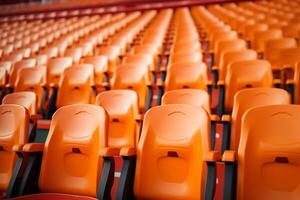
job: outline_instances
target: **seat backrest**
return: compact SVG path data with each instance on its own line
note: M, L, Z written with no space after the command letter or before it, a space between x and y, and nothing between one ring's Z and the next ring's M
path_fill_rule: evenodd
M187 88L198 89L207 90L207 67L205 63L199 62L194 63L190 62L185 62L187 63L182 63L178 64L170 65L167 70L167 74L165 84L165 90L167 91L177 89Z
M147 91L148 90L147 86L149 83L149 77L148 68L146 67L142 67L138 65L121 65L115 69L113 76L111 80L111 88L114 89L129 89L133 90L138 94L139 108L141 112L145 107L146 103Z
M207 92L203 90L195 89L180 89L176 90L172 90L165 93L162 97L162 105L173 104L188 104L193 105L204 108L209 114L211 113L210 104L210 98Z
M1 176L0 181L0 191L3 192L7 189L10 179L12 175L15 163L17 158L16 153L12 151L13 145L22 144L26 144L28 141L28 137L29 117L28 113L24 107L19 105L9 104L0 105L0 167L0 172Z
M35 93L34 92L24 91L22 92L16 92L9 94L6 95L2 100L2 104L15 104L20 105L24 107L28 110L30 116L33 115L37 114L37 97Z
M187 51L185 52L184 52L176 54L171 54L169 58L169 63L168 61L169 66L176 64L182 64L188 62L201 62L202 60L202 53L199 51L189 52L191 51Z
M138 108L138 99L137 95L134 91L130 90L111 90L102 92L97 96L96 100L96 104L103 107L108 113L109 117L108 146L111 147L117 148L128 147L135 147L136 143L137 129L135 118L139 113Z
M59 83L59 87L57 97L56 106L57 108L68 105L74 104L87 103L85 104L92 103L93 103L94 97L94 92L92 91L93 75L93 68L90 64L89 66L79 67L70 67L65 69Z
M222 54L231 51L245 50L247 49L247 45L245 40L239 39L231 39L233 40L228 40L217 42L216 43L216 51L214 56L215 62L214 64L218 66L219 66L220 59Z
M280 54L281 50L286 49L292 48L296 48L297 47L297 43L296 39L292 38L279 38L281 39L268 40L265 45L264 56L264 58L271 62L272 65L281 64L281 59ZM281 67L280 65L279 67Z
M73 62L74 63L78 63L80 59L82 56L83 51L82 48L78 47L76 48L72 48L68 49L64 52L64 56L69 57L71 57Z
M250 60L255 60L257 59L257 55L256 51L249 49L245 49L243 50L233 51L229 51L222 54L221 57L219 67L219 78L220 80L224 80L226 76L228 68L228 66L232 63L237 61Z
M234 95L240 90L246 88L251 88L266 87L268 88L273 87L273 78L271 66L269 62L265 60L251 60L247 61L239 61L231 63L229 66L225 80L225 111L231 111L233 106Z
M300 62L300 47L296 47L294 48L282 49L279 54L280 60L279 58L281 66L286 67L295 67L298 62Z
M15 92L24 91L30 91L34 92L37 96L39 101L41 100L43 93L43 87L46 83L46 67L39 66L41 67L28 68L24 68L20 70L17 78L15 84L14 90Z
M25 59L27 60L22 60L14 64L9 74L10 75L8 83L13 87L15 85L18 75L18 74L22 69L27 68L31 68L35 67L36 63L36 59Z
M276 200L283 199L291 199L295 200L299 198L300 193L299 189L300 159L300 136L299 134L300 126L299 122L300 118L300 105L271 105L253 108L244 115L242 122L241 140L238 152L238 167L237 190L237 199L242 199L246 200L255 199L272 199Z
M245 29L245 33L244 38L249 41L253 42L255 33L257 32L264 31L268 30L268 25L264 23L256 23L254 24L246 25Z
M99 149L107 146L106 130L107 131L108 120L104 109L99 106L83 104L79 104L77 105L72 105L61 108L53 115L49 132L45 145L44 150L39 180L39 189L43 192L51 192L72 194L96 197L98 183L102 169L103 161L99 155Z
M0 87L3 87L6 83L7 71L4 67L0 67Z
M57 58L49 59L47 65L47 83L48 85L53 84L57 86L59 82L61 76L66 68L70 67L72 64L72 58L70 57L59 57L61 58Z
M289 95L286 91L282 89L272 88L251 88L247 89L243 89L235 94L232 114L231 121L231 132L230 149L238 151L238 146L240 139L241 124L242 118L246 111L253 107L267 105L286 104L290 104L290 99Z
M204 155L209 149L210 118L204 109L196 106L181 104L174 104L155 107L151 108L146 114L144 118L144 123L139 144L137 148L137 153L136 174L134 182L134 194L137 199L201 199L203 196L204 178L206 173L203 163Z
M283 37L282 31L279 29L268 29L270 30L256 32L254 35L254 39L252 44L252 48L258 52L260 52L261 53L265 51L265 46L267 41L270 40L279 39Z
M235 39L239 38L238 37L237 32L235 31L221 31L219 32L215 32L213 35L212 40L209 45L211 50L215 52L216 52L216 46L217 48L216 44L221 41Z

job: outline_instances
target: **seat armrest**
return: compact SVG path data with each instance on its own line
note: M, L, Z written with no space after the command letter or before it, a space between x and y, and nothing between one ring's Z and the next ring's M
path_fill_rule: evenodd
M108 147L100 149L100 156L104 157L108 157L119 156L120 150L119 148L115 148Z
M273 82L274 87L279 88L281 87L282 83L283 82L279 79L274 79Z
M296 82L292 79L288 79L286 82L287 85L294 85L295 83Z
M228 150L224 151L224 152L222 156L222 161L225 162L233 162L237 161L237 158L236 151L231 150Z
M142 114L138 114L135 116L135 120L138 122L141 122L143 119L143 115Z
M25 144L23 147L22 151L25 152L30 152L28 153L35 152L43 152L44 148L44 144L40 143L27 143L29 144Z
M225 84L224 80L219 80L217 83L218 86L224 86Z
M216 122L220 121L220 117L217 115L213 114L210 116L211 120L211 121Z
M14 152L22 152L24 144L15 144L17 145L13 145L12 150Z
M230 124L231 120L231 115L222 115L221 120L223 123L228 123L229 122Z
M120 156L132 156L136 155L136 149L133 147L123 147L125 148L121 148L120 152Z
M206 153L205 152L204 159L206 162L216 162L220 160L221 160L221 155L219 151L210 151Z
M162 79L157 79L156 85L158 86L156 87L164 87L164 83Z

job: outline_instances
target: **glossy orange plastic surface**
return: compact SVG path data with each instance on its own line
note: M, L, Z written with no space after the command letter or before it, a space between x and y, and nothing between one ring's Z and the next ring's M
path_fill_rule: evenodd
M165 93L162 97L162 105L173 104L188 104L193 105L204 108L209 114L211 113L210 104L210 98L207 92L203 90L195 89L181 89L177 90L172 90Z
M72 105L61 108L53 115L48 137L45 144L39 180L39 187L41 192L50 193L60 193L89 196L92 197L97 197L97 188L100 175L102 168L102 159L99 155L100 148L103 148L107 146L107 138L105 138L106 134L108 122L106 114L103 108L95 105L79 104L77 105Z
M290 99L289 95L286 91L282 89L272 88L251 88L249 89L244 89L236 93L234 98L234 102L232 114L231 119L231 136L230 149L236 151L238 150L238 146L240 139L241 124L242 118L246 111L247 111L251 108L258 106L270 105L285 104L290 104Z
M233 105L234 95L240 90L246 88L251 88L264 87L269 88L273 87L273 77L270 63L265 60L251 60L249 61L238 61L231 64L229 66L225 80L225 110L228 111L232 110Z
M9 104L0 105L0 144L1 148L0 155L0 191L3 192L7 189L10 179L12 175L17 157L16 153L12 151L13 145L24 144L28 142L28 133L29 117L28 113L25 108L19 105Z
M300 126L299 122L300 116L300 105L272 105L253 108L246 113L242 121L241 141L238 152L238 166L237 189L237 199L250 200L254 199L261 200L274 200L287 199L294 200L298 199L300 194L299 187L300 162L299 151L299 144L300 138L299 134Z
M99 94L96 99L96 104L103 107L108 113L110 119L109 120L108 143L108 147L118 148L129 147L135 147L138 136L137 122L135 120L135 116L139 115L138 108L138 99L137 95L134 91L130 90L112 90L108 91L105 91Z
M187 63L182 63L174 65L170 65L167 70L167 74L165 84L165 91L169 91L170 90L186 88L197 89L207 90L207 67L204 63L200 62L193 63L185 62Z
M92 90L94 73L93 72L93 68L90 64L89 66L77 67L70 67L66 69L64 71L59 84L59 89L58 91L56 104L57 108L64 106L74 104L87 103L93 103L94 97L95 96L93 91Z
M2 103L3 104L15 104L20 105L24 107L28 110L30 116L33 115L37 114L37 98L35 93L33 92L23 91L25 92L13 92L15 93L8 94L3 98Z
M210 119L205 110L199 107L188 105L182 105L175 104L171 105L167 105L151 108L146 114L144 118L144 123L139 144L137 148L137 160L134 187L134 194L137 199L203 199L203 182L206 171L205 166L203 161L204 155L209 149L209 139L208 134L210 131Z

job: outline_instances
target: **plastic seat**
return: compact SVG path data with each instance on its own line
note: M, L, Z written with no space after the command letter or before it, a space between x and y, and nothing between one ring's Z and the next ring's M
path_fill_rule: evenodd
M231 63L228 67L226 76L225 81L219 81L218 84L220 88L218 114L220 115L225 112L226 113L230 113L233 107L234 95L240 90L246 88L256 88L260 87L269 88L273 87L273 77L272 72L271 65L268 61L264 60L249 60L247 61L239 61Z
M300 24L299 22L297 23L291 23L287 25L282 27L282 29L284 37L287 37L298 38L300 30Z
M246 41L245 41L241 39L231 39L233 40L229 40L221 41L216 43L216 50L214 56L214 64L218 66L220 63L220 59L223 53L225 53L229 51L236 51L240 50L247 49L247 45Z
M15 84L18 76L18 74L22 69L27 68L32 68L36 66L36 60L34 59L25 59L27 60L22 60L14 64L9 74L10 75L9 80L8 82L11 87L14 87Z
M236 93L234 100L232 115L223 115L222 117L224 126L227 126L222 130L225 130L223 134L222 152L225 150L233 150L237 152L240 139L241 128L242 120L243 115L250 109L254 107L268 105L286 104L290 104L290 97L288 93L283 89L271 88L250 88L248 89L244 89Z
M279 29L268 29L270 30L257 32L254 35L254 39L252 44L252 48L258 52L259 53L263 53L265 50L265 45L268 40L270 40L279 39L283 37L282 31Z
M15 166L20 167L20 162L16 153L11 149L15 145L23 145L27 143L29 135L28 134L28 130L29 118L28 113L24 107L19 105L11 104L0 105L0 145L1 149L0 154L0 162L1 166L0 171L0 194L6 193L7 195L11 191L7 191L10 184L8 183L17 181L13 171L14 171Z
M14 92L29 91L33 92L35 93L37 97L38 107L42 109L44 105L46 98L46 91L44 87L46 83L46 67L35 67L33 68L24 68L20 70L14 86Z
M56 86L58 85L60 78L64 70L72 65L72 58L70 57L61 57L59 58L53 58L48 60L47 67L47 82L48 86L52 85L52 84Z
M280 50L279 55L280 59L279 60L280 64L279 65L284 68L290 68L294 69L294 68L296 65L300 60L300 47L296 47L294 48L289 48Z
M234 198L247 200L254 199L272 199L277 200L286 198L296 200L300 195L297 189L299 182L298 178L299 170L299 150L298 146L299 142L299 129L300 109L299 105L270 105L257 107L250 110L244 115L241 133L241 140L238 151L232 151L224 152L228 155L222 156L226 166L225 176L233 180L237 181L236 187L231 185L227 186L228 190L224 192L224 199L230 199ZM225 180L226 183L230 183L230 180ZM237 173L235 169L237 165Z
M237 61L256 60L257 58L257 54L254 50L248 49L243 49L245 50L234 51L230 51L226 52L221 55L220 64L219 66L214 66L217 68L213 68L213 70L217 69L218 70L218 74L219 80L225 80L226 74L227 74L228 66L232 63Z
M167 74L165 84L165 91L168 91L176 89L186 88L201 89L206 91L207 89L207 67L204 63L200 62L185 62L187 63L182 63L178 64L170 65L167 70Z
M29 115L32 116L37 114L37 98L35 93L34 92L24 91L22 92L16 92L9 94L8 94L3 98L2 103L3 104L15 104L20 105L24 107L28 110Z
M237 36L237 32L233 31L222 31L218 32L215 32L212 37L212 39L209 44L209 47L212 52L216 52L216 48L217 46L216 44L221 41L235 39L237 39L238 35Z
M0 67L0 89L1 87L0 91L1 91L0 93L2 93L2 91L2 90L6 83L7 76L7 72L5 68ZM1 98L2 94L0 94L0 98Z
M139 107L140 112L142 112L150 108L150 101L152 97L152 90L148 89L149 83L150 85L148 68L146 67L142 67L138 65L123 66L121 65L115 69L113 76L110 82L110 85L111 89L129 89L134 90L137 94L138 95Z
M135 54L131 55L128 55L123 58L123 62L124 64L137 63L142 63L146 65L147 67L148 65L149 71L154 72L155 70L155 66L153 58L151 55L152 54Z
M186 104L193 105L204 108L209 114L211 113L210 104L210 99L209 95L206 91L197 89L180 89L176 90L172 90L165 93L162 97L162 105L175 104Z
M268 29L268 25L263 23L254 23L256 24L251 24L246 26L245 28L244 37L245 40L252 42L254 41L254 39L256 32L258 32L267 31Z
M274 70L278 70L282 69L281 62L282 57L280 57L280 54L282 50L292 48L296 48L297 46L297 41L293 38L282 38L280 39L270 40L266 42L265 46L264 57L266 59L272 64L272 69Z
M188 62L194 62L194 63L198 62L198 63L202 61L202 53L198 51L194 51L196 52L186 52L178 54L172 54L170 55L168 65L170 66L176 64L182 64Z
M82 104L72 105L61 108L56 112L52 119L49 134L45 144L32 143L24 145L22 149L22 153L29 154L31 160L36 163L35 166L27 165L25 173L35 174L34 178L23 177L19 194L23 195L31 192L26 188L21 188L30 185L34 187L34 191L39 191L40 193L21 197L21 199L50 199L76 199L93 199L109 199L112 180L108 180L105 175L113 172L113 167L111 167L111 161L101 156L102 149L107 148L107 135L106 135L108 119L104 110L101 106Z
M206 185L206 191L210 191L212 185L206 184L205 178L214 179L214 171L215 167L213 163L209 164L206 162L207 155L210 151L209 139L208 134L210 118L204 109L195 106L180 104L155 107L151 109L146 113L140 140L136 152L130 156L136 155L136 165L134 160L130 165L135 166L135 174L133 170L128 172L123 169L121 180L130 180L126 183L132 183L132 185L128 184L124 187L133 187L133 192L129 188L127 195L122 189L122 185L119 185L117 197L123 197L127 199L178 199L199 199L203 198L210 199L213 197L205 196L210 192L205 192L204 185ZM126 155L125 150L123 155Z
M71 57L73 62L74 63L78 63L80 60L82 56L83 50L82 52L82 48L69 48L71 49L67 49L64 53L64 56L67 57Z
M138 99L137 95L134 91L130 90L111 90L102 92L97 96L96 100L96 104L104 108L108 113L110 120L109 119L108 142L108 147L121 149L125 147L128 148L135 148L139 137L138 122L137 124L136 119L139 115L138 106Z
M0 61L0 68L5 68L8 74L10 72L13 64L11 63L13 62L7 61Z
M106 56L93 56L89 57L85 57L82 61L83 63L88 64L92 64L94 68L95 79L95 83L97 84L101 84L102 83L105 76L105 73L107 73L108 64L108 60Z
M85 66L83 67L70 67L64 70L59 84L58 89L56 104L56 108L60 108L60 107L73 104L87 103L93 103L94 99L94 93L92 87L94 83L93 82L93 67L91 66Z
M102 47L98 49L97 54L98 55L102 55L107 56L108 60L108 71L110 76L111 76L113 72L119 61L119 56L121 52L120 47L116 46L108 46L106 47Z

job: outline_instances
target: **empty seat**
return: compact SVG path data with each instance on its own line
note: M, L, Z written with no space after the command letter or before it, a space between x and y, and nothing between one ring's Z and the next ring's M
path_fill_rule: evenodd
M162 97L162 105L175 104L188 104L193 105L204 108L209 114L211 113L210 104L210 99L209 95L206 91L197 89L179 89L177 90L172 90L165 93L164 94Z
M94 79L96 84L100 84L104 81L105 73L107 73L108 65L108 60L106 56L92 56L84 58L82 62L86 64L92 64L94 68Z
M59 57L61 58L57 58L49 59L47 65L47 83L49 87L51 84L58 85L60 78L62 74L66 68L71 66L72 64L72 58L70 57Z
M253 50L249 49L245 49L243 50L233 51L225 52L225 53L221 55L220 63L219 66L215 66L213 67L213 71L217 70L218 74L214 75L220 79L218 80L225 80L226 74L227 74L228 66L232 63L237 61L256 60L257 58L257 53Z
M265 45L268 40L272 40L281 38L283 37L282 32L280 29L268 29L270 30L256 32L254 35L254 37L253 41L251 45L252 45L251 47L259 53L263 53L265 50Z
M218 84L220 88L219 101L218 110L218 114L227 113L232 111L233 105L234 95L240 90L246 88L251 88L266 87L268 88L273 87L273 79L271 65L268 61L264 60L251 60L247 61L239 61L231 63L228 68L226 76L225 81L219 81Z
M28 130L29 118L28 113L24 107L19 105L11 104L6 104L4 105L0 105L0 165L1 163L0 172L0 194L3 195L3 193L11 193L7 191L10 181L13 182L17 181L15 176L12 181L11 179L14 174L14 169L16 165L20 166L17 155L11 148L15 145L23 145L27 143L29 135L28 134Z
M70 199L95 199L95 197L102 199L108 199L110 195L110 188L107 189L102 187L102 183L107 187L111 187L111 183L106 183L106 177L101 175L103 170L106 173L111 173L111 162L100 156L101 150L107 146L107 135L106 135L108 119L103 108L95 105L78 104L63 107L58 110L53 117L48 137L45 144L31 143L24 145L21 151L25 154L30 153L30 159L38 165L41 164L41 168L40 172L30 165L26 166L25 173L35 174L34 178L23 177L19 194L27 194L31 192L25 186L30 185L42 193L24 196L20 199L42 199L46 198L57 199L65 198ZM42 158L40 164L39 158L42 152Z
M105 47L98 48L97 55L102 55L107 56L108 60L108 71L110 76L111 76L115 68L119 62L119 58L121 51L119 46L109 46Z
M171 54L168 61L168 65L181 64L189 62L192 63L192 62L197 63L198 61L198 63L202 61L202 52L196 51L194 52L185 52L177 54Z
M288 93L283 89L271 88L250 88L248 89L244 89L237 92L234 98L233 110L231 115L223 115L222 117L224 129L222 145L222 152L225 150L233 150L237 151L240 139L241 128L242 120L243 115L250 109L254 107L267 105L288 104L290 103L290 97Z
M254 199L272 199L276 200L283 199L298 199L300 194L298 189L299 181L298 176L300 172L299 163L299 129L300 109L299 105L270 105L257 107L250 110L244 115L241 131L241 140L238 151L228 151L223 157L226 167L225 176L229 179L223 182L228 183L224 192L224 199L230 199L234 198L247 200ZM233 180L236 180L236 187L228 184ZM235 170L237 167L237 173Z
M11 87L13 87L15 85L18 75L19 72L24 68L33 68L36 64L36 60L34 59L25 59L27 60L22 60L14 64L9 74L10 76L9 75L9 80L8 82Z
M274 70L278 70L282 69L281 63L282 63L281 59L283 59L283 63L285 59L290 59L288 58L282 58L280 55L281 51L285 49L295 48L297 47L297 43L296 39L292 38L282 38L280 39L270 40L266 42L265 47L264 54L264 58L268 60L272 65L272 69Z
M137 142L139 137L138 123L136 120L139 114L138 107L138 99L137 95L134 91L130 90L111 90L102 92L97 96L96 100L96 104L103 107L108 113L109 117L108 143L108 147L117 148L121 149L125 147L128 148L128 147L135 148Z
M37 106L38 104L36 95L34 92L24 91L22 92L16 92L9 94L8 94L3 98L2 103L3 104L15 104L20 105L24 107L28 110L29 115L32 116L37 114Z
M187 63L182 63L169 66L167 70L167 74L165 84L165 91L173 90L176 89L187 88L200 89L207 90L207 67L205 63L199 62L185 62Z
M110 82L110 85L111 89L129 89L134 90L137 94L138 95L139 107L140 112L142 112L150 108L150 105L152 97L152 91L148 86L150 85L148 68L146 67L142 67L138 65L123 66L121 65L115 69L113 76Z
M87 103L85 104L94 103L95 94L92 86L94 85L93 78L93 68L90 64L89 66L79 66L77 67L73 66L65 69L63 73L59 84L57 88L53 88L53 91L49 100L47 114L47 118L51 118L52 115L56 109L66 105Z
M82 56L82 48L69 48L71 49L67 49L64 53L64 56L67 57L71 57L73 62L74 63L78 63Z
M121 181L130 180L124 185L119 185L117 198L121 198L130 199L134 198L139 199L190 199L213 198L207 196L207 191L212 189L205 179L207 178L214 182L214 164L206 164L207 159L214 159L206 155L210 153L209 139L208 135L210 119L204 109L195 106L179 104L155 107L149 110L146 114L140 140L135 153L130 155L136 155L136 162L135 173L121 173ZM126 194L120 187L134 187L128 189ZM203 186L206 185L206 193ZM123 155L129 154L124 151ZM135 161L131 164L135 166ZM131 172L135 169L132 167Z
M43 108L46 98L46 91L44 87L45 87L46 81L46 67L35 67L33 68L25 68L19 71L19 73L14 86L14 92L26 91L30 91L35 93L37 97L38 108L40 109L39 112L42 112Z
M247 48L247 46L246 41L245 41L241 39L231 39L233 40L229 40L221 41L216 43L216 50L214 54L214 64L218 66L220 64L220 60L222 55L223 54L230 51L246 50Z

